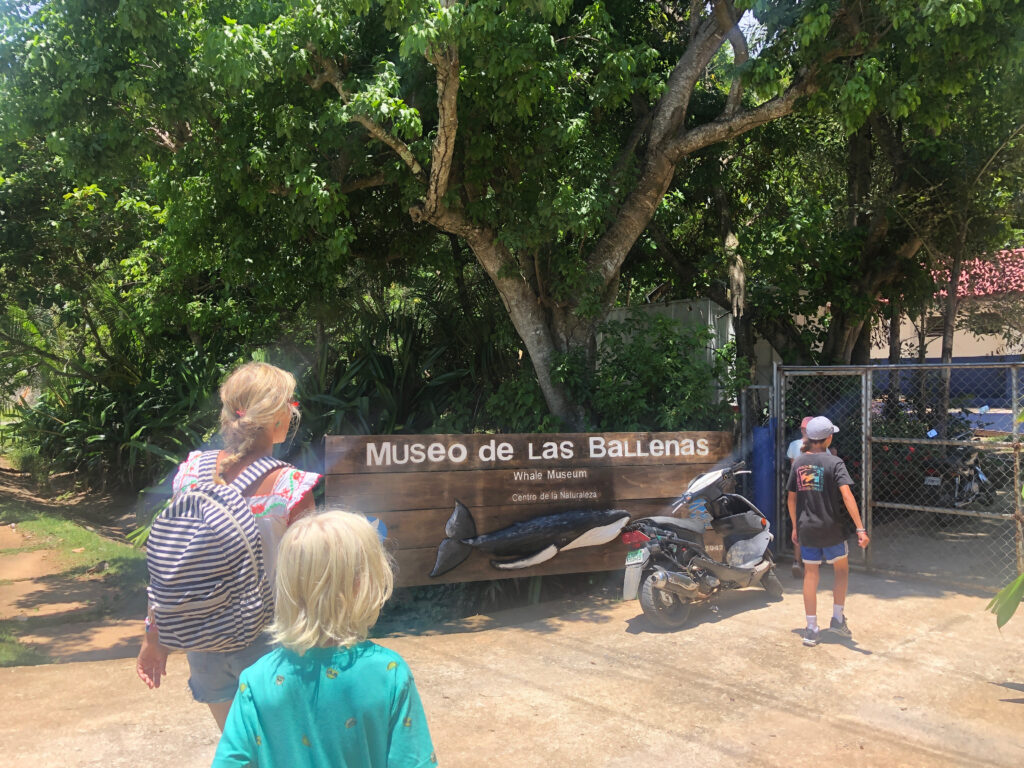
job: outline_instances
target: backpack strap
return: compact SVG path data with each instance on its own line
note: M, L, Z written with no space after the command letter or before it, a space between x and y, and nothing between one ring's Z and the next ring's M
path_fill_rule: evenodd
M197 468L198 482L213 482L217 466L217 462L220 450L210 450L204 451L200 454Z
M229 484L239 492L244 495L246 490L260 479L279 467L286 466L286 462L270 457L261 457L250 464L241 472L237 478Z

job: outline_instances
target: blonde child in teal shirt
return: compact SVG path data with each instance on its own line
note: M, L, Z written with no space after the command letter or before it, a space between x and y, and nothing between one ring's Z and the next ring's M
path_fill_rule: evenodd
M376 531L362 516L343 512L330 512L297 521L288 531L280 545L276 579L275 621L270 631L281 646L243 672L212 767L257 766L261 768L428 768L437 765L424 711L409 667L399 655L365 639L393 589L393 573Z

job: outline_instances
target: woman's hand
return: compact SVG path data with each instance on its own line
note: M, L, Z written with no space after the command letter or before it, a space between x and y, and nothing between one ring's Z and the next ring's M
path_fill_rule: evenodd
M138 677L151 689L158 688L161 682L161 678L166 675L166 661L170 650L160 644L158 638L150 636L156 633L153 629L145 635L137 660L136 669Z
M794 526L794 528L791 537L791 539L794 545L799 546L798 532Z
M857 533L858 544L862 549L867 547L870 542L870 538L865 530L858 530Z

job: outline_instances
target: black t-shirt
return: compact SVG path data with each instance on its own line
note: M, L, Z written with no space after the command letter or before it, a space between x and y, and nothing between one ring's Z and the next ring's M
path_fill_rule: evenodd
M818 453L803 453L794 461L787 485L787 491L796 493L797 528L800 544L813 547L828 547L841 543L845 538L843 515L848 515L839 490L841 485L853 485L852 480L843 460L828 452Z

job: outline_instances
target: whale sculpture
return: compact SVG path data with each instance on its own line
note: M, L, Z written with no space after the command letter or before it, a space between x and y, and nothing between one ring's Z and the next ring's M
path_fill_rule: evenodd
M475 522L469 509L457 499L455 507L445 526L445 537L438 547L437 558L430 576L435 577L450 571L464 561L475 548L504 559L490 561L497 569L522 569L550 560L562 550L601 545L614 540L629 520L631 515L622 509L600 510L574 510L543 515L482 535L477 535Z

